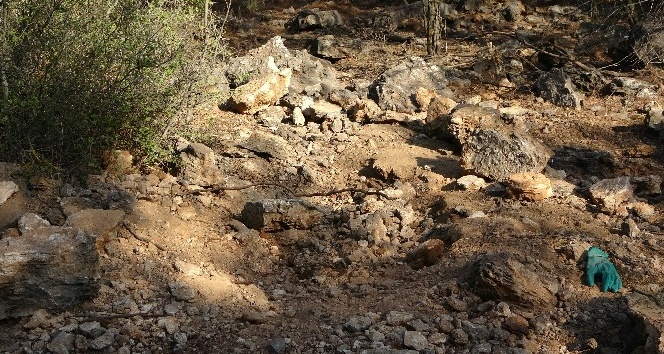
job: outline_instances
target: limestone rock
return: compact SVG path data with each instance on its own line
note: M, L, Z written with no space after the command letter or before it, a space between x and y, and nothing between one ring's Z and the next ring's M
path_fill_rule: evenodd
M240 217L242 222L247 226L256 230L282 230L284 227L298 229L308 229L321 222L323 218L322 213L314 206L301 200L295 199L264 199L259 201L249 202L245 205Z
M0 269L4 270L0 276L0 319L19 316L26 316L39 309L59 311L96 295L98 288L98 273L99 257L95 244L95 236L77 228L51 226L44 220L29 214L20 220L21 237L4 237L0 249Z
M292 70L288 68L280 71L272 73L262 77L254 79L236 89L231 96L228 102L229 107L234 111L238 113L253 114L268 107L277 103L280 98L287 94L291 82Z
M180 157L183 163L180 173L180 178L190 184L199 185L212 185L221 181L223 177L219 169L216 164L216 155L212 149L200 143L193 143L180 141L177 150L180 151Z
M2 205L15 193L19 190L18 186L15 182L11 181L0 181L0 205Z
M333 35L326 35L317 38L312 45L311 51L315 56L333 61L342 59L347 57L348 55L346 52L345 48L341 47L340 44Z
M270 157L285 161L288 161L294 157L293 148L284 138L273 134L265 133L261 131L256 131L248 138L240 143L239 146L243 148L251 151L262 157Z
M657 85L635 78L625 77L616 77L608 84L604 90L606 94L630 96L641 98L649 98L651 99L658 98L657 89Z
M490 108L464 104L458 106L448 115L441 116L435 120L427 118L427 122L430 126L429 129L438 132L443 137L452 139L459 145L463 145L472 133L477 129L494 127L500 125L500 111Z
M436 95L430 102L428 106L422 109L427 111L426 123L427 131L434 133L431 135L439 135L438 130L446 130L446 125L450 123L446 120L446 116L451 113L454 108L457 107L457 102L444 96Z
M367 99L363 99L358 102L351 108L349 112L349 116L355 121L360 122L370 122L375 120L381 116L383 112L379 106L373 100Z
M283 39L279 36L275 36L262 46L250 51L244 56L229 59L224 74L231 87L235 88L247 83L252 79L263 77L274 73L275 68L280 71L289 68L293 71L288 92L290 93L284 99L302 94L313 96L325 96L331 91L343 86L337 78L337 73L330 63L315 57L303 50L291 51L284 46ZM291 106L300 106L300 104L294 104Z
M646 118L645 123L648 128L659 131L663 130L664 126L664 108L657 102L654 101L649 103L643 108L646 113Z
M531 270L512 256L507 254L487 255L477 262L476 288L477 294L486 299L498 299L511 302L515 305L538 309L554 307L557 301L552 290L552 286L547 287L553 280L547 279Z
M512 129L508 127L489 129L476 129L462 146L461 160L462 166L468 172L496 180L505 180L512 174L525 172L538 173L542 171L552 155L552 151L527 133Z
M512 194L518 198L530 201L539 201L551 197L553 193L551 182L547 177L540 173L524 172L526 173L517 173L509 176L509 189Z
M632 199L633 197L633 192L629 177L625 176L615 178L602 180L592 185L589 190L592 201L598 205L604 211L610 213L614 213L618 212L620 205Z
M403 113L415 113L419 108L413 98L418 89L422 88L434 90L442 94L448 82L444 71L437 66L426 63L422 58L417 57L413 57L408 60L382 73L372 84L369 89L370 98L374 99L382 110L390 110Z
M487 182L483 178L472 175L468 175L460 177L456 180L456 184L462 189L467 190L479 190L487 186Z
M541 97L557 106L565 107L569 107L577 109L581 108L582 95L577 92L568 75L561 68L555 68L550 71L542 75L536 82L536 87Z

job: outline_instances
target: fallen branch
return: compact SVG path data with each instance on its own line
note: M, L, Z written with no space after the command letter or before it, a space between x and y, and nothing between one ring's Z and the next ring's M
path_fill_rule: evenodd
M131 235L135 237L136 239L145 243L151 244L158 248L158 249L162 251L166 251L166 248L163 246L138 234L133 228L128 221L123 221L123 225Z
M241 190L254 187L271 186L278 187L284 190L293 197L297 198L323 196L329 196L347 192L362 193L368 195L377 195L390 200L398 199L388 195L383 192L356 188L346 188L324 192L304 193L297 193L287 186L278 183L268 182L264 182L262 183L253 183L241 186L226 186L220 185L206 186L202 186L203 189L191 191L185 194L199 194L203 192L208 192L215 193L232 190Z
M150 318L157 318L169 316L166 314L161 314L139 313L131 313L129 314L117 314L105 316L92 316L81 319L79 322L108 322L115 319L127 319L132 318L137 316L145 319Z

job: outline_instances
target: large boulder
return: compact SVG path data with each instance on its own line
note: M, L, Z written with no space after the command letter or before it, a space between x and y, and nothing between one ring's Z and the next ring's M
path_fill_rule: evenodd
M295 199L264 199L257 201L249 202L245 205L240 217L241 221L247 226L256 230L270 230L295 229L308 229L320 223L323 219L323 215L320 210L313 205L301 200Z
M52 311L59 311L95 296L98 290L98 275L99 255L95 244L96 238L89 233L78 228L52 226L45 220L34 214L25 214L19 221L20 236L10 236L3 238L0 250L0 319L30 315L35 311L42 308Z
M338 81L337 73L329 62L316 58L304 50L290 51L284 44L280 35L272 38L264 45L248 52L245 56L233 58L229 60L224 73L232 89L245 84L255 78L264 77L274 72L272 61L278 70L291 69L292 73L290 84L288 90L289 96L307 95L312 96L326 96L329 92L344 86Z
M522 263L511 254L498 254L496 255L488 255L479 260L476 265L475 282L476 293L484 299L494 299L510 302L518 306L533 309L553 308L557 302L555 295L558 291L558 285L556 281L543 274L539 274Z
M477 128L464 143L462 147L461 159L462 167L470 173L497 180L506 180L511 174L524 172L539 173L544 169L552 155L552 151L526 132L507 126L498 126L491 128Z
M438 93L444 95L451 96L450 90L445 90L448 82L444 71L437 66L428 63L423 59L419 57L412 57L393 68L389 69L381 74L372 84L369 88L369 96L376 101L381 109L395 111L405 113L415 113L419 108L415 99L415 95L420 88L433 89Z
M230 97L228 103L229 108L238 113L250 114L254 114L271 106L277 103L282 97L288 93L292 75L292 70L288 68L279 71L273 72L265 76L256 78L237 88Z

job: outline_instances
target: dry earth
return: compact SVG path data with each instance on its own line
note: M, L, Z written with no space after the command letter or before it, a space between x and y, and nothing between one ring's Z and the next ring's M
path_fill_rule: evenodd
M213 193L184 189L180 177L161 172L92 176L86 186L74 187L50 181L20 181L7 166L0 177L16 179L23 189L0 210L6 214L35 211L54 224L63 223L73 202L89 202L88 207L126 210L124 223L96 243L101 254L99 295L62 313L41 311L31 317L1 321L0 351L11 353L173 353L647 353L645 331L627 307L626 296L664 286L661 193L636 190L638 200L655 208L653 215L630 214L639 231L626 236L622 226L627 213L603 213L589 196L588 187L603 179L629 175L633 181L663 175L661 139L645 128L642 107L653 98L589 93L580 109L558 108L527 90L474 82L453 89L459 101L495 101L499 107L521 107L527 130L555 153L545 173L554 183L553 197L533 202L519 200L493 185L481 190L463 190L455 181L465 175L453 143L429 136L422 120L360 124L351 121L342 134L323 129L317 123L299 127L290 123L266 124L254 116L237 114L215 108L202 114L197 124L202 141L213 149L224 185L244 186L248 183L278 183L302 194L349 188L384 191L400 197L395 200L359 192L301 198L315 208L296 212L297 216L319 218L302 228L288 221L253 231L240 223L245 203L272 198L290 198L288 190L275 185ZM283 24L296 13L270 7L261 14L229 22L229 40L239 56L280 34L289 49L307 49L311 40L323 34L362 41L360 49L332 64L348 87L368 85L381 73L412 56L427 56L417 27L400 27L390 34L405 39L397 43L375 28L324 29L288 35ZM592 244L609 252L625 286L619 293L606 293L585 284L582 254ZM546 7L528 10L543 22L493 23L495 12L463 15L469 29L486 25L494 33L517 27L538 30L550 27L557 33L573 34L580 21L574 18L554 21ZM501 40L488 34L445 39L445 51L428 62L471 71L475 56L486 48L486 42ZM237 145L256 133L281 137L283 153L305 156L296 164ZM369 18L382 9L354 6L345 2L319 2L305 7L338 10L344 18ZM416 262L406 256L429 238L443 241L433 265ZM480 267L493 259L505 290L497 296L482 286ZM661 86L664 74L660 69L650 68L631 74ZM393 169L393 176L381 176L381 165ZM0 236L7 237L15 230L8 226Z

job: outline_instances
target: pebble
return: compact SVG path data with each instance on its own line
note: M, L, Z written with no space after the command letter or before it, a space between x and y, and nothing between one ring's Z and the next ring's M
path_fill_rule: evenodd
M417 331L406 331L404 334L404 346L408 348L414 349L419 351L429 347L430 346L427 339L421 332Z
M186 283L180 282L170 282L169 286L171 294L178 300L183 301L188 301L193 300L196 296L196 291L188 286Z
M114 331L110 330L107 330L106 332L95 339L90 343L90 348L94 349L95 350L100 350L108 347L115 342L115 335Z
M351 317L343 326L344 330L353 333L363 331L367 329L371 326L372 322L372 318L365 316L360 316L356 317Z
M267 346L267 349L270 354L284 354L286 350L287 344L284 338L275 338L271 340L270 340Z
M164 317L159 319L157 323L159 327L164 329L167 333L172 334L176 333L177 332L179 328L179 324L176 319L175 317L169 316L168 317Z
M387 314L386 319L387 323L393 326L401 325L406 323L414 318L413 314L405 312L397 311L392 311Z

